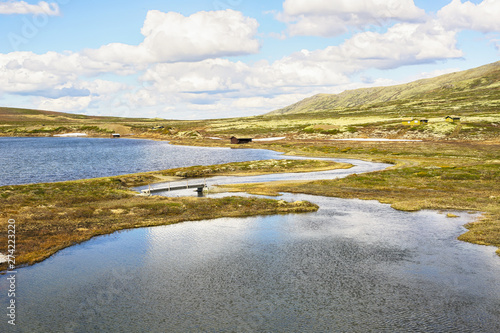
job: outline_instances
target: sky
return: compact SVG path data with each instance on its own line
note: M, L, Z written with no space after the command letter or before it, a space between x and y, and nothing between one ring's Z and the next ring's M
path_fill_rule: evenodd
M70 0L28 1L0 0L0 106L29 108L91 115L180 119L207 119L259 115L284 107L319 93L337 93L355 88L393 85L476 67L498 61L500 54L500 0L494 0L229 0L143 0L139 1L113 0Z

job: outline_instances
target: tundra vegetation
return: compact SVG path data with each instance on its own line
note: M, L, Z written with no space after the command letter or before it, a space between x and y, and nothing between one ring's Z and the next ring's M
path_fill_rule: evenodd
M124 229L170 224L178 222L226 217L238 217L258 215L311 212L317 210L317 206L309 202L299 201L291 203L277 200L256 198L247 198L235 196L216 199L191 197L177 198L169 198L157 196L140 196L124 187L118 178L106 178L56 183L46 183L3 187L0 202L2 206L1 239L0 244L1 248L7 248L6 225L7 219L16 219L16 265L34 264L64 248L81 242L96 236L110 233ZM7 269L7 264L2 263L0 269Z
M304 172L351 167L347 164L323 161L288 160L270 160L266 161L239 162L213 166L197 166L160 171L76 181L8 186L0 187L0 204L2 208L0 224L0 248L7 248L7 224L9 219L16 220L16 265L37 263L61 249L89 239L95 236L131 228L171 224L177 222L228 217L239 217L259 215L312 212L318 209L316 205L303 201L289 203L285 201L259 198L229 197L216 199L188 197L180 198L169 198L157 196L140 196L129 187L162 181L180 179L193 176L198 177L205 177L213 175L258 174L273 172ZM2 263L0 269L5 269L7 265Z
M46 111L0 108L0 136L48 136L73 132L85 132L91 136L106 136L115 131L126 137L168 140L174 144L260 148L270 149L293 155L352 158L392 163L393 167L386 170L334 180L236 185L230 185L230 190L272 195L287 192L376 200L390 204L396 209L412 211L420 209L455 210L483 212L481 219L466 226L470 230L459 239L479 244L500 246L500 61L483 67L392 87L360 89L336 95L317 95L269 114L253 117L190 121L87 116ZM0 248L6 248L7 218L15 218L18 231L19 263L29 264L43 259L60 249L98 235L129 228L224 216L239 216L310 211L318 208L309 203L285 203L277 200L231 197L226 199L137 197L127 187L161 181L171 177L203 177L216 175L263 172L302 171L348 166L309 161L294 161L290 165L283 161L270 161L187 168L71 182L0 187L1 220L0 225ZM277 141L257 141L243 145L230 145L230 136L260 138L287 137ZM418 139L423 141L407 142L334 141L350 138ZM416 126L402 125L402 119L427 119L429 123ZM450 115L461 117L459 122L446 122L445 117Z
M500 246L500 142L470 142L456 141L434 142L334 142L303 141L298 145L290 144L282 145L276 144L268 145L270 150L287 151L297 154L315 156L333 156L387 162L395 165L386 170L359 175L355 174L342 179L305 182L288 182L257 184L231 185L228 191L245 191L256 194L277 195L281 192L304 193L318 195L375 200L391 204L394 209L413 211L422 209L471 211L484 213L479 220L466 226L470 230L458 239L478 244ZM500 255L500 248L496 253Z

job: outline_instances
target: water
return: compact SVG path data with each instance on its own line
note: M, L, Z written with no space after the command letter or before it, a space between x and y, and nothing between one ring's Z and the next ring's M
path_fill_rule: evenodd
M205 184L209 190L205 192L202 196L213 197L217 196L210 193L210 189L214 186L232 184L255 183L281 181L305 181L342 178L355 173L357 174L382 170L392 165L389 164L369 162L360 160L331 158L315 158L317 159L333 161L350 164L353 166L348 169L338 169L323 171L295 173L276 173L252 176L218 176L200 179L190 179L188 184ZM199 196L195 190L191 189L186 190L164 191L154 191L153 194L171 197L194 196ZM159 183L151 185L146 185L134 188L139 192L146 189L164 188L182 186L186 186L186 181L172 181L174 182ZM306 157L289 156L283 157L289 159L310 159Z
M396 211L377 202L285 194L285 200L310 200L322 207L315 213L188 222L168 226L136 229L99 237L61 251L43 262L30 267L20 268L16 276L16 327L8 325L6 316L0 320L0 331L35 332L500 332L500 261L492 247L478 246L457 241L456 237L466 230L461 226L477 216L458 211L459 219L450 219L436 212L424 211L413 213ZM1 184L74 179L175 167L168 163L209 164L280 157L276 153L265 151L179 147L153 141L68 138L0 139ZM356 166L352 169L327 171L328 178L381 169L387 165L353 161ZM263 181L326 177L325 173L283 175L279 174L237 179L237 181ZM0 306L6 315L8 281L4 277L0 279ZM235 182L235 177L218 178L215 183ZM185 161L185 156L196 156L196 163Z
M193 147L171 145L167 142L146 140L126 139L80 138L0 138L0 186L8 185L72 180L116 175L198 165L208 165L234 162L282 158L279 153L267 150Z
M125 231L93 239L81 245L66 249L40 264L20 269L18 275L18 332L358 332L500 332L500 265L493 248L473 245L457 241L456 237L465 230L460 226L475 217L461 211L459 219L446 218L444 214L428 211L413 213L396 211L377 202L286 194L286 200L310 200L322 207L317 213L244 218L228 218Z

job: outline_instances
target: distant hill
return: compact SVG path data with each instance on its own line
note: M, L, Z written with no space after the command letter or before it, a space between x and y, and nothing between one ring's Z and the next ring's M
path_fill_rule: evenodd
M130 118L106 116L91 116L79 114L29 109L0 107L0 136L50 136L58 134L77 133L85 133L91 136L108 136L112 133L119 133L122 135L129 135L135 132L133 127L137 127L141 132L141 128L149 128L158 121L163 121L158 119L134 118Z
M48 123L46 124L59 123L92 122L109 122L132 121L144 120L145 119L133 118L114 117L102 116L90 116L79 114L40 110L4 107L0 107L0 123L7 124L15 124L28 123L32 124L41 123Z
M15 123L28 121L31 122L55 120L62 121L66 120L66 121L70 120L74 121L76 119L88 119L89 117L81 115L58 112L27 109L18 108L0 107L0 122L5 123Z
M469 111L474 108L500 108L500 61L491 64L468 70L444 75L437 77L394 86L367 88L345 91L339 94L319 94L303 100L284 108L266 114L273 115L296 114L312 112L337 111L348 109L372 109L378 107L382 110L390 106L406 107L417 102L423 102L423 107L427 109L431 107L451 111L457 109L457 103L464 106Z

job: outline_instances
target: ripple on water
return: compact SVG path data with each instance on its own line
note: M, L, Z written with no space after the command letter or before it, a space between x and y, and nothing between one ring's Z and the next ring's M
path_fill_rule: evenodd
M399 212L376 202L286 194L286 200L310 200L322 207L317 213L192 222L161 227L138 229L94 239L81 245L67 249L41 264L21 270L23 286L18 297L23 306L19 313L25 321L25 331L65 330L69 322L76 331L96 332L107 331L189 332L194 331L241 332L500 332L500 289L496 280L500 274L500 265L492 249L459 242L455 239L470 216L448 220L445 215L426 211L414 213Z

